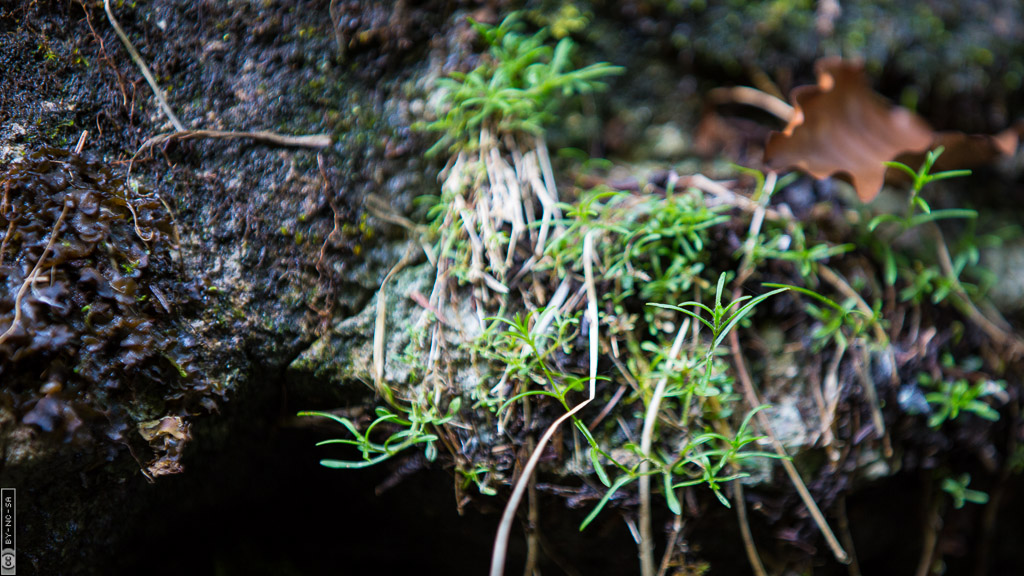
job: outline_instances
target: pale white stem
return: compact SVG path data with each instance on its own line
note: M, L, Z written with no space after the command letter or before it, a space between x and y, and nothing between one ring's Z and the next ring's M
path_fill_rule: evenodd
M157 99L159 105L177 131L181 132L186 130L181 122L174 113L167 101L163 91L157 83L145 62L138 53L117 21L110 6L110 0L104 0L104 8L111 24L115 32L124 45L133 60L138 66Z
M665 374L658 382L646 411L641 440L641 450L644 456L639 469L640 525L640 538L639 542L642 576L655 576L653 532L651 522L651 503L650 480L650 454L654 431L669 374L675 368L675 364L690 325L690 318L686 316L674 340L667 362Z
M588 300L587 317L590 323L589 339L590 357L590 370L589 397L552 423L538 442L522 471L503 514L495 540L489 576L503 576L507 552L508 542L515 513L546 445L560 425L592 401L596 395L596 378L599 352L598 331L597 296L593 273L593 253L594 231L589 231L584 238L583 263Z

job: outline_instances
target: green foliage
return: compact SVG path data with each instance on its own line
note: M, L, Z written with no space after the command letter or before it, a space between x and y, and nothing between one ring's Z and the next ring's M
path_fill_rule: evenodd
M681 514L681 505L676 494L679 488L705 484L727 508L732 506L721 491L723 484L750 475L743 472L724 473L726 469L739 470L744 463L753 458L781 458L778 454L745 449L748 445L766 438L750 432L749 423L755 413L767 407L763 405L752 410L747 414L738 430L732 436L706 430L687 439L674 458L662 453L651 459L654 466L647 474L662 476L664 497L668 508L675 514ZM580 531L584 530L600 513L618 490L640 477L638 471L639 463L631 468L619 467L624 471L611 483L601 464L598 451L592 451L590 456L601 482L609 489L580 525ZM636 446L630 446L636 451L638 456L643 457Z
M942 480L941 486L942 490L946 492L952 497L955 508L960 509L968 502L979 504L984 504L988 502L989 498L988 494L984 492L968 489L971 478L969 474L964 473L956 478L947 477Z
M999 419L999 413L988 404L979 399L997 393L1005 388L1005 382L981 381L972 383L962 378L952 381L940 380L936 381L926 374L919 374L918 381L921 385L931 388L932 392L926 393L925 398L935 408L935 412L929 417L928 424L934 428L939 428L945 421L956 419L962 411L970 412L986 420L995 421Z
M951 178L967 176L971 174L971 170L959 170L945 171L932 174L930 170L944 150L942 146L928 152L925 160L917 171L900 162L885 162L886 166L899 170L907 174L913 181L906 214L902 217L892 214L881 214L870 221L867 228L872 231L884 222L892 222L897 224L904 230L910 229L925 223L948 218L976 218L978 213L972 210L957 209L933 211L925 199L921 196L921 192L924 187L933 182Z
M756 297L742 297L726 305L721 304L727 276L722 273L717 284L714 308L694 301L674 306L654 303L648 305L674 311L689 316L711 331L710 341L703 355L703 362L681 362L679 390L673 394L684 398L679 415L680 427L704 430L687 437L674 456L662 450L649 456L653 468L648 474L662 474L666 502L671 511L681 513L681 506L675 493L678 488L703 484L713 491L720 501L728 507L730 503L720 491L724 483L746 476L739 469L745 461L755 457L777 458L777 454L743 450L750 444L764 438L750 433L749 424L754 414L767 406L760 406L749 412L738 429L732 434L723 434L725 414L720 410L708 414L698 409L697 421L691 421L691 407L695 398L715 404L722 400L721 389L711 385L717 372L724 369L715 363L716 351L730 331L762 301L789 288L781 288ZM600 460L592 451L591 458L599 476L609 490L580 526L581 531L600 513L615 492L639 477L638 464L631 468L619 467L623 471L612 484L601 467ZM627 445L641 458L648 458L634 445ZM719 426L720 432L711 431L712 426ZM676 478L686 478L677 483ZM725 473L728 466L732 473Z
M708 386L712 372L712 363L716 350L728 334L749 312L766 299L776 294L786 291L789 287L782 287L756 297L743 296L725 306L722 305L722 294L726 278L726 273L720 275L717 286L714 309L699 302L691 301L676 305L650 303L651 306L673 310L689 316L702 324L712 332L712 343L706 351L704 375L699 387L687 391L682 423L686 425L688 409L694 393L699 396L713 395ZM730 312L735 307L739 308Z
M777 453L743 449L748 445L766 438L752 433L749 428L750 421L755 414L768 406L762 405L750 411L732 437L713 432L705 432L694 437L690 444L696 446L717 441L721 447L691 454L685 446L678 461L662 470L666 496L672 513L681 514L681 508L674 492L677 488L705 483L725 507L731 507L729 502L721 492L721 485L726 482L748 476L745 472L728 475L721 475L727 466L737 470L746 461L753 458L781 458ZM690 479L674 484L673 477L686 474Z
M491 470L485 466L473 466L467 467L460 465L455 469L464 479L461 487L464 491L471 483L476 485L478 490L482 495L489 496L493 496L497 494L496 489L489 485L489 478Z
M480 65L468 73L454 73L438 82L439 87L446 90L445 103L449 108L437 120L427 125L425 129L443 133L429 153L475 147L474 139L482 127L489 127L497 132L508 133L522 132L540 134L545 123L554 118L563 100L574 95L591 93L605 88L600 78L623 73L623 68L600 62L576 70L570 61L575 46L569 37L564 37L553 47L547 43L549 34L547 28L530 35L522 31L524 27L518 13L512 13L497 27L470 21L488 50Z
M570 407L566 397L569 392L582 390L585 386L586 378L556 371L550 364L550 356L556 351L567 345L568 339L575 337L575 332L561 331L549 344L543 336L538 336L531 327L535 315L531 313L525 316L515 315L512 319L500 318L491 318L496 324L508 326L506 330L499 333L488 353L488 348L480 348L485 353L497 360L504 362L512 374L526 380L535 379L547 385L547 389L527 390L510 398L503 403L498 410L499 414L513 403L526 397L539 395L552 397L559 401L566 410Z
M809 296L822 305L811 302L806 305L805 311L819 323L812 332L813 350L818 352L833 343L841 348L846 348L851 340L863 336L871 325L881 321L880 303L876 303L873 315L868 315L856 307L856 300L848 298L840 304L812 290L798 286L764 283L764 287L785 288Z
M384 461L414 445L425 444L425 454L428 460L433 461L437 455L437 449L434 443L438 440L437 436L428 432L428 428L440 426L452 420L459 410L461 402L457 396L452 401L443 417L432 407L424 409L414 402L407 411L396 409L397 413L384 406L376 408L376 418L362 433L350 419L325 412L307 411L299 412L298 416L316 416L328 418L342 425L354 438L331 439L318 442L317 446L336 444L356 446L362 454L362 460L343 460L325 459L320 462L325 467L341 469L365 468ZM371 438L378 428L385 430L387 437L383 442L376 442Z
M933 210L921 194L924 187L935 181L970 175L970 170L958 170L930 173L935 161L943 153L943 148L939 147L928 153L921 167L916 171L899 162L887 162L887 166L905 172L913 181L906 211L902 216L888 213L877 215L868 222L867 231L872 234L866 238L882 261L884 282L889 286L895 286L898 276L903 276L912 285L901 291L901 298L905 301L923 302L930 295L934 304L944 300L960 283L958 277L966 265L977 262L977 252L972 252L970 246L963 246L960 253L964 259L957 262L955 277L943 274L934 264L929 265L896 253L892 247L895 239L914 228L943 219L959 218L971 220L977 217L976 211L963 209ZM886 236L878 236L879 228L884 224L889 224L895 232Z
M560 270L560 275L573 268L582 259L582 237L587 229L599 229L604 231L597 249L605 265L600 279L613 283L616 288L605 296L620 314L623 301L639 297L642 301L664 303L678 301L696 285L707 285L701 275L705 271L709 230L728 221L722 207L708 208L702 193L696 189L677 191L670 184L664 197L656 195L637 196L629 193L599 188L582 193L579 202L562 204L566 233L550 242L546 249L547 261L540 266ZM653 310L644 310L644 316L652 335L658 330Z
M1003 240L1002 233L979 235L975 234L977 213L970 209L933 210L921 194L924 187L936 181L969 175L968 169L929 173L944 149L940 147L928 153L921 167L916 171L899 162L891 162L886 165L903 172L912 178L912 186L905 215L881 214L871 219L866 228L869 234L863 240L882 261L884 282L888 286L895 286L898 279L903 279L904 285L899 291L900 300L917 305L929 301L933 304L940 304L952 298L953 304L962 310L972 307L971 301L981 297L995 282L995 276L980 266L981 247L997 246ZM911 230L926 224L930 225L928 232L934 235L939 255L928 258L921 254L896 252L893 248L895 241ZM936 221L950 218L967 219L965 231L952 246L946 246ZM881 227L888 223L888 233L880 233ZM918 242L923 247L930 243ZM962 279L966 275L971 281Z
M623 213L623 220L609 229L618 234L617 242L621 243L621 250L613 243L607 246L605 253L610 258L605 277L625 279L621 297L633 296L639 283L639 297L646 301L664 301L677 297L691 288L694 279L703 271L702 254L705 247L707 230L728 220L727 216L707 207L701 194L694 192L675 193L670 184L664 199L653 198Z
M816 264L852 251L856 246L852 244L830 245L826 243L809 244L806 239L803 226L798 223L793 226L792 233L785 233L776 230L767 240L761 238L753 244L751 254L755 262L772 259L792 262L796 265L801 276L806 278L814 274Z
M914 263L913 268L906 269L904 274L909 284L899 291L901 301L909 301L915 304L920 304L927 299L936 304L943 302L960 284L957 278L962 271L962 267L965 262L960 261L960 266L954 269L955 275L952 279L934 266L926 266L918 261Z

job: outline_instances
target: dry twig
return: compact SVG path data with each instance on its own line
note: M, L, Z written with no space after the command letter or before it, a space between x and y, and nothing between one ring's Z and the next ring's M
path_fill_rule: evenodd
M810 494L782 444L774 433L770 421L764 411L758 411L755 416L761 428L768 437L786 472L812 517L824 536L837 560L843 563L849 562L849 556L841 546L820 510ZM755 409L763 404L756 391L748 370L740 345L737 330L729 332L729 341L734 363L741 384L742 392L751 410ZM743 295L742 285L752 272L749 260L745 260L748 265L740 270L734 283L732 300L737 302ZM766 178L762 199L766 201L775 184L775 178ZM749 233L756 236L760 229L753 224L761 219L753 219ZM755 204L755 211L764 207L760 204ZM769 176L774 175L773 171Z
M640 463L638 483L639 487L640 509L639 525L640 537L639 545L640 549L641 568L643 576L654 576L655 574L651 503L650 476L650 456L655 425L657 421L661 403L668 380L668 376L673 370L690 326L690 318L686 316L675 338L667 360L665 374L657 383L645 415L641 439L641 452L646 456Z
M768 437L775 451L781 458L781 462L786 472L812 517L824 536L836 559L842 563L849 562L849 556L841 546L820 510L800 477L798 472L787 454L785 449L773 432L770 421L763 411L759 411L756 415L759 425ZM744 360L736 331L732 331L729 335L730 345L744 396L751 409L763 405L755 390ZM737 287L732 295L734 300L742 295L741 289Z
M3 334L0 334L0 344L7 340L14 332L17 328L21 320L22 314L22 301L25 295L34 282L45 260L49 254L58 235L65 218L72 205L71 199L65 199L63 208L51 232L50 237L42 254L22 284L16 296L14 307L14 317L11 324Z
M187 130L174 113L167 101L163 91L157 83L145 62L136 50L128 38L115 17L110 6L110 0L104 0L104 8L110 22L116 33L128 51L132 59L140 69L147 82L150 86L160 106L174 127L179 133Z
M415 256L415 244L410 244L399 262L392 268L384 279L378 291L373 342L373 373L375 390L390 403L394 402L393 393L384 383L386 328L387 286L394 276L408 265Z
M597 295L593 272L593 257L594 231L588 231L584 239L583 261L588 303L586 312L591 328L589 332L589 363L590 373L588 398L560 417L549 426L534 449L515 486L503 514L495 540L490 571L490 576L503 576L509 538L515 513L546 445L561 424L572 417L596 397L596 382L599 350L598 333Z
M753 538L750 528L744 496L742 482L738 481L733 483L734 491L734 503L736 507L737 516L740 526L741 534L748 559L755 576L767 576L767 573L758 553Z

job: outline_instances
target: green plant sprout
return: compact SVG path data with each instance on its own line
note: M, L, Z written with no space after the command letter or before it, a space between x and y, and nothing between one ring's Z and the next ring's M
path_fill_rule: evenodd
M704 483L711 489L722 504L731 509L729 501L721 492L721 483L749 476L749 474L740 472L725 476L720 475L727 465L738 470L743 462L752 458L771 458L778 459L783 457L773 452L743 450L747 445L767 438L762 435L755 435L749 429L749 423L755 414L769 406L760 405L748 413L732 439L720 433L706 432L694 437L693 444L697 445L717 440L723 448L708 450L697 454L692 458L687 458L663 470L664 487L669 508L675 514L682 514L681 507L674 491L679 488ZM673 476L687 472L686 467L688 463L699 468L699 477L678 483L673 483ZM719 458L715 463L710 462L714 458Z
M425 455L428 461L436 459L437 449L434 443L438 440L437 436L428 432L427 428L440 426L452 420L459 410L461 403L460 398L455 397L450 404L446 415L440 417L432 407L425 411L414 402L404 418L383 406L377 407L375 411L377 417L362 433L350 419L326 412L310 411L299 412L297 416L316 416L328 418L340 424L351 433L354 439L331 439L318 442L316 446L336 444L356 446L362 454L362 460L344 460L324 459L319 463L325 467L339 469L355 469L368 467L383 462L406 449L418 444L425 444ZM388 425L397 426L398 430L391 433L383 443L376 443L370 437L378 426L385 429Z
M764 283L765 288L785 288L809 296L823 305L808 303L805 309L810 316L820 323L812 332L813 350L817 353L830 343L834 343L841 349L847 348L850 340L855 339L865 334L871 325L881 321L880 303L876 303L873 315L869 315L857 308L855 299L847 298L840 304L812 290L797 286L772 283Z
M717 284L714 309L699 302L691 301L676 305L649 303L650 306L672 310L686 315L700 322L712 332L712 343L708 348L705 355L705 367L700 386L687 391L682 418L682 425L686 425L693 395L706 396L712 372L712 361L716 351L730 331L751 311L759 304L771 296L788 290L788 287L782 287L756 297L744 296L730 303L726 306L722 306L722 294L727 274L721 273ZM704 313L708 314L709 318L704 317ZM729 311L738 306L734 312Z
M594 64L574 70L570 61L574 46L570 37L564 37L552 48L547 42L549 32L545 28L531 35L522 32L522 22L518 13L511 13L497 27L469 20L489 49L482 63L469 73L452 73L450 78L438 80L439 87L449 92L445 98L450 108L436 120L426 125L427 130L441 132L443 137L427 152L432 154L444 149L451 151L476 146L472 138L484 125L491 124L500 133L522 132L540 135L544 123L555 117L561 99L552 97L557 94L564 98L574 95L592 93L606 87L598 79L623 73L623 68L605 63Z
M995 394L1005 388L1005 382L979 381L972 384L966 379L957 379L951 382L943 380L936 381L926 374L918 374L918 382L922 385L935 390L925 395L925 399L937 409L929 418L928 423L929 427L938 428L946 421L956 419L962 411L970 412L986 420L995 421L999 419L999 412L986 403L979 399Z
M516 315L511 319L499 317L489 319L509 327L506 331L500 333L494 344L494 349L508 351L513 353L500 355L500 359L505 362L511 372L528 381L532 379L531 374L537 374L542 376L541 382L548 384L549 389L529 390L514 395L503 403L496 413L500 414L515 402L529 396L547 396L557 399L567 411L570 407L566 397L570 391L584 390L587 377L557 373L551 369L547 361L550 355L563 346L564 340L556 339L548 346L530 330L531 320L535 315L531 313L524 316ZM562 333L564 338L570 335Z
M952 279L933 266L924 266L919 262L915 262L914 271L906 270L909 282L907 286L900 290L899 294L901 301L919 304L928 299L935 305L943 301L962 284L955 278ZM956 277L961 273L966 262L961 260L954 270Z
M898 231L896 237L915 227L942 219L962 218L973 219L977 217L977 211L961 209L933 210L921 194L924 187L933 182L950 178L967 176L972 173L968 170L956 170L933 173L929 173L935 162L944 150L941 146L929 152L920 168L916 171L904 164L897 162L886 162L886 166L906 173L913 181L905 215L887 214L880 214L871 219L867 226L867 232L875 232L878 227L885 223L895 224ZM895 285L900 269L904 270L913 282L917 278L917 272L906 262L900 263L891 245L891 239L878 241L871 237L872 244L878 253L883 264L883 276L887 286ZM917 281L917 289L906 291L902 294L904 301L909 300L921 301L926 294L935 292L931 287L935 274L928 273L925 277ZM947 278L954 287L960 283L956 278ZM940 294L944 297L949 294L949 290L941 290ZM947 276L937 271L939 275ZM943 299L939 298L936 303Z
M665 488L664 495L668 506L675 514L682 510L674 491L682 487L706 484L728 508L729 502L721 492L722 484L746 476L741 472L723 473L727 465L736 471L745 460L754 457L780 457L766 452L742 451L746 446L763 438L752 434L748 428L751 418L766 405L750 410L738 430L731 436L723 433L727 429L720 410L717 418L710 421L705 425L716 424L721 428L719 432L705 430L688 438L675 457L660 452L645 454L636 444L630 443L626 445L641 461L648 460L654 467L642 475L662 475ZM682 363L684 372L696 371L701 373L684 386L685 391L677 393L684 397L680 420L680 428L687 429L694 396L716 403L721 389L710 385L714 379L716 351L730 331L750 312L766 299L789 288L780 288L756 297L744 296L724 306L722 300L727 274L719 275L714 308L693 300L676 306L654 303L647 305L679 312L695 319L711 331L711 340L704 355L702 371L696 370L702 362ZM618 490L640 477L640 462L629 468L619 465L622 472L613 482L601 465L598 452L592 450L591 457L595 471L608 491L581 524L580 530L585 529L598 515ZM678 483L674 480L682 475L689 478ZM720 448L703 449L717 442Z
M973 210L962 209L932 210L926 200L921 196L921 192L924 187L933 182L950 178L970 176L971 170L955 170L939 172L933 174L929 173L935 162L944 151L944 147L940 146L928 152L924 161L917 171L902 163L894 161L885 162L885 166L905 172L912 180L911 194L909 198L906 214L902 217L892 214L884 214L877 216L868 223L868 230L873 231L881 224L885 222L892 222L897 224L904 230L941 219L956 218L977 218L977 212Z
M942 480L941 488L952 497L955 509L960 509L968 502L979 504L984 504L988 502L989 498L987 493L967 488L971 479L970 474L964 473L955 478L947 477Z
M855 250L855 245L851 243L831 246L825 243L819 243L808 246L801 225L793 226L794 231L792 235L780 233L774 235L766 241L762 237L760 242L754 243L751 254L755 262L771 259L786 261L794 263L802 277L808 277L816 270L815 264Z
M678 296L690 288L694 278L698 277L704 266L699 261L704 251L707 230L730 219L718 210L708 208L700 194L692 192L676 193L670 182L664 199L659 198L634 207L623 216L629 220L620 230L625 249L617 254L609 253L612 260L604 277L622 277L639 276L636 272L629 274L630 269L647 275L640 287L639 294L644 301L661 301ZM623 296L633 295L633 286L625 286Z
M470 468L466 468L460 465L456 467L456 471L462 476L464 480L461 487L464 491L470 483L475 484L480 494L487 496L493 496L497 495L497 490L489 484L489 480L491 472L490 468L483 466L477 466Z
M648 475L662 475L664 494L668 508L675 514L681 514L681 505L675 492L678 488L706 484L724 506L731 509L731 505L721 491L723 483L750 476L742 471L724 475L723 471L728 466L735 470L740 468L746 460L753 458L783 458L777 454L760 451L743 450L749 444L763 440L765 436L755 435L749 430L749 424L755 413L769 406L763 405L750 411L732 438L724 434L707 431L696 435L685 443L677 457L673 459L661 457L654 460L656 467L649 471ZM639 478L638 464L626 470L612 482L601 465L596 454L592 453L591 458L595 463L595 471L608 490L579 526L580 531L584 530L600 513L618 490ZM699 450L703 445L718 442L722 447L717 449ZM676 478L685 476L691 479L675 483ZM642 456L636 446L632 445L638 456Z
M701 276L705 269L706 251L709 230L728 221L729 217L723 214L724 207L708 207L700 190L692 189L677 191L670 183L664 197L654 195L639 197L629 193L601 188L584 191L576 204L563 203L560 207L565 216L559 223L565 227L565 233L547 244L544 261L538 265L538 269L556 269L561 276L571 270L581 257L579 240L586 229L601 229L603 241L597 248L607 265L601 274L603 280L614 283L616 289L605 296L615 307L628 299L639 297L644 301L665 302L678 301L696 284L702 287L710 285ZM655 311L647 309L642 312L651 336L658 332Z

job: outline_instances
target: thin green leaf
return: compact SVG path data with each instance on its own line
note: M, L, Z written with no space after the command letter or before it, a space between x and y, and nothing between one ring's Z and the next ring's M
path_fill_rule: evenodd
M497 412L499 415L511 404L525 397L530 396L539 395L550 396L560 401L564 400L561 396L553 392L545 390L532 390L534 391L529 391L518 394L510 398L500 406Z
M365 461L346 461L325 459L320 461L320 464L325 467L335 469L359 469L369 467L384 461L392 456L389 454L385 454Z
M752 300L732 315L720 334L719 334L714 343L712 349L717 349L725 337L736 324L751 310L766 299L774 295L788 290L788 288L780 288L757 297Z
M672 486L672 476L670 470L665 470L663 474L664 491L667 504L671 512L676 515L681 515L682 511L680 503Z
M721 503L727 508L731 509L731 505L727 498L722 494L720 490L714 489L713 491L718 498Z
M812 290L806 288L793 285L773 283L764 283L763 286L770 288L785 288L805 295L810 296L842 313L846 312L842 306L830 299Z
M918 178L918 173L905 164L899 162L893 161L887 161L889 162L884 162L885 166L899 170L904 172L909 175L910 178L916 181Z
M611 482L603 466L600 461L601 456L599 451L595 447L591 447L589 451L590 459L594 469L600 481L607 487L611 487Z
M715 327L711 322L707 320L702 316L692 311L676 306L657 303L649 303L646 305L655 307L673 310L688 315L704 324L708 329L714 331ZM703 308L711 312L706 306L700 305Z
M894 286L898 275L897 267L894 252L886 245L884 252L884 279L887 286Z
M928 175L928 182L953 178L970 176L973 172L970 170L951 170Z
M967 209L945 209L917 215L909 219L908 223L908 227L914 227L927 222L943 219L961 218L968 219L977 218L978 214L976 211Z
M893 214L882 214L875 217L869 222L868 226L868 230L872 232L881 224L887 222L902 222L903 218L897 216Z
M594 520L610 499L614 495L616 491L631 481L635 479L636 476L624 475L617 478L608 491L591 512L583 521L579 528L581 532Z

